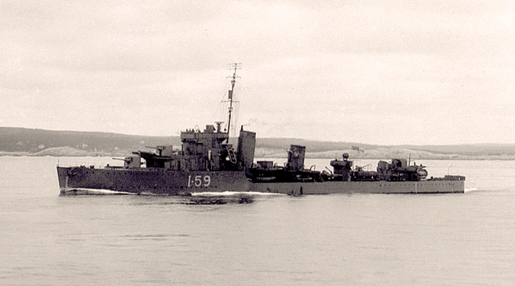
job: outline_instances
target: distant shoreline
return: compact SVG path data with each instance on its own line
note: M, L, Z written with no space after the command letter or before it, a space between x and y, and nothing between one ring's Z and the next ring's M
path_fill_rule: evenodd
M151 152L156 146L171 145L176 149L180 150L181 140L179 136L166 136L162 137L150 136L128 135L112 133L68 131L56 131L36 129L5 127L0 127L0 156L21 156L86 157L123 157L131 155L133 151L143 150ZM353 142L334 142L307 140L296 138L256 138L255 158L286 158L288 147L292 144L306 147L306 158L332 159L341 158L343 153L348 153L352 159L381 159L402 158L416 160L515 160L515 144L469 144L447 145L376 145Z
M62 157L117 157L122 158L131 154L129 153L117 153L91 152L68 153L50 154L47 152L32 153L28 152L6 152L0 151L0 157L53 157L57 158ZM484 160L515 161L515 155L473 155L469 156L465 155L449 155L435 154L435 156L428 156L420 157L412 155L410 160L462 160L466 161L475 160L479 161ZM396 158L409 158L410 156L403 157L396 154L390 154L390 156L350 156L351 159L356 160L362 159L381 160ZM330 156L327 154L319 154L306 152L306 159L340 159L342 156ZM254 158L271 159L283 158L286 160L286 154L279 155L278 153L258 154Z

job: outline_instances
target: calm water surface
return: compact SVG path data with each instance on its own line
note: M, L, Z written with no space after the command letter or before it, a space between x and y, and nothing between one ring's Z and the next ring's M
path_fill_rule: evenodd
M466 194L432 195L374 195L360 194L292 197L280 195L254 195L251 204L230 203L223 205L191 205L188 198L133 196L59 196L56 171L57 158L0 157L0 285L511 285L515 283L515 161L423 161L431 175L460 174L467 176ZM72 160L95 163L110 162L109 158L68 158ZM323 169L328 160L309 160L307 164L317 165L317 169ZM377 161L363 160L360 165L371 163L374 168Z

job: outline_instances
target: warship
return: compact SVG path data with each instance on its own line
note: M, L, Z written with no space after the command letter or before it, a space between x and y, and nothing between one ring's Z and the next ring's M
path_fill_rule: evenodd
M236 72L239 66L235 63L228 98L229 105L227 127L223 129L221 121L208 126L202 131L197 128L181 132L180 137L182 145L176 149L171 145L158 146L152 151L136 151L123 159L123 166L106 165L100 168L93 166L80 165L76 166L56 166L61 195L94 193L98 192L123 194L188 196L199 194L227 192L246 193L275 193L293 195L305 195L347 193L374 193L397 194L442 193L464 193L465 176L428 177L428 173L424 166L412 164L405 159L393 159L389 162L380 160L375 171L368 171L361 167L354 166L347 153L343 154L342 158L329 161L334 170L319 171L305 168L304 163L306 151L305 146L291 145L289 150L286 164L280 166L272 161L253 161L256 142L256 133L240 129L236 147L229 143L234 89L236 81Z

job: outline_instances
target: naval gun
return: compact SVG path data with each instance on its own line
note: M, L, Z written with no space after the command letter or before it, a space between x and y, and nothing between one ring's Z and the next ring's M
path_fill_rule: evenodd
M334 169L334 180L353 181L373 181L377 180L386 181L418 181L423 180L427 177L428 173L424 166L415 164L411 165L408 164L406 159L392 159L390 163L382 160L378 162L377 171L368 171L363 168L365 167L357 166L352 169L353 162L348 159L350 154L344 152L343 156L343 160L336 159L330 162L331 165Z
M125 169L140 168L142 164L140 156L128 156L124 158L112 158L113 160L117 160L124 161L124 165L123 168Z
M394 181L419 181L424 179L427 177L428 173L424 166L415 164L411 165L408 164L406 159L392 159L391 163L384 161L379 161L378 164L377 171L378 175L381 180Z
M173 146L171 145L161 145L159 146L145 146L146 148L150 148L155 150L156 155L161 156L171 156L173 153Z

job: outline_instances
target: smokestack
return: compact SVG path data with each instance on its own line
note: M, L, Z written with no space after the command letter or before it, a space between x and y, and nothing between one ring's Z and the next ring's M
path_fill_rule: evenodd
M238 141L237 152L238 160L245 169L250 169L253 163L255 148L256 136L256 132L245 131L242 129L239 136Z
M287 168L291 170L299 170L303 169L304 165L305 151L306 146L291 145L288 154L288 159Z

